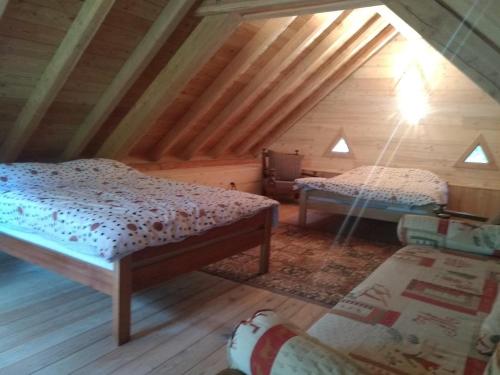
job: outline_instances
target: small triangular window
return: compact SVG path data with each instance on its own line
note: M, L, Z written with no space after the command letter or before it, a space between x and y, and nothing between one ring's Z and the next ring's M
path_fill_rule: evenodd
M346 141L343 137L341 137L334 146L331 150L331 152L340 153L349 153L350 151L349 147Z
M465 158L464 162L467 163L474 163L487 164L490 162L482 146L481 145L477 145L471 153Z
M495 160L494 155L487 142L485 138L480 134L469 147L464 152L459 160L455 165L456 167L469 168L492 169L498 169Z

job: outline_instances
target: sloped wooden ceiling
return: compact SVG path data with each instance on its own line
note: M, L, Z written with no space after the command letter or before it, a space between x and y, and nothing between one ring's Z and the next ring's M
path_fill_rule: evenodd
M0 155L1 161L58 160L99 156L123 159L128 158L155 161L253 157L307 112L397 34L396 30L372 8L352 9L361 6L380 4L373 0L207 0L203 2L192 0L9 0L0 21ZM497 95L496 64L486 64L478 58L461 63L492 96ZM416 30L426 14L416 17L410 8L412 1L386 1ZM484 23L481 29L471 28L490 47L485 56L494 57L496 40L485 39L497 26ZM457 0L462 6L443 8L454 17L467 11L467 0ZM443 35L450 32L455 24L448 20ZM423 37L435 38L437 30L427 36L421 26ZM441 0L428 0L425 4L438 3L441 8Z

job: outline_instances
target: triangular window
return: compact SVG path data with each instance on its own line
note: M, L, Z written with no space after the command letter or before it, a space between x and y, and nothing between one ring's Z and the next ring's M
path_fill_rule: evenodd
M497 169L493 154L488 145L484 137L481 134L466 150L459 160L456 165L458 167L472 168L489 169Z
M469 155L464 161L466 163L473 163L488 164L489 160L481 145L477 145L476 147Z
M351 146L342 128L329 146L325 152L325 156L332 157L345 157L352 158L353 156Z
M331 150L331 152L338 153L349 153L350 151L349 147L346 141L343 137L341 137L334 146Z

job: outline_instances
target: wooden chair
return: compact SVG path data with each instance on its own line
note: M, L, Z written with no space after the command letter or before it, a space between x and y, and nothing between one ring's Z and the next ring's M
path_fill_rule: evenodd
M299 155L299 151L297 150L292 154L281 153L264 149L262 154L263 172L263 195L269 196L274 198L285 197L297 199L299 194L298 191L294 190L294 180L302 176L302 165L303 155Z

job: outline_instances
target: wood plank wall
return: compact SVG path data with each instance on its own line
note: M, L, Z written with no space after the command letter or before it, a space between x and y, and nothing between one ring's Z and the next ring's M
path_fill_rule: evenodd
M144 165L129 163L134 167L149 175L162 178L170 178L176 180L229 189L231 182L235 182L237 190L257 194L261 194L262 181L262 166L260 162L217 165L210 166L208 165L196 166L196 164L191 164L194 166L181 166L173 168L162 169L149 165Z
M288 152L298 149L306 155L305 168L319 171L342 172L358 166L374 164L379 161L390 166L425 168L433 171L449 181L451 186L450 206L454 209L464 210L488 216L500 212L500 171L458 168L453 165L479 134L483 134L495 156L498 165L500 161L500 106L472 82L428 45L399 37L383 49L281 137L271 148ZM411 59L411 51L416 51L417 60L413 60L424 78L429 105L429 113L416 127L403 123L397 126L401 119L396 85L401 76L401 72ZM353 158L340 158L324 157L325 152L342 129L353 152Z

